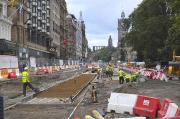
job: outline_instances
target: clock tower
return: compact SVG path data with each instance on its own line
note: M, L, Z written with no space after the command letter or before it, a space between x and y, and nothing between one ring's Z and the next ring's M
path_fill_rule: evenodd
M122 43L122 39L124 38L126 33L127 33L124 22L125 18L125 15L124 10L121 14L121 18L119 19L118 20L118 47L120 47Z

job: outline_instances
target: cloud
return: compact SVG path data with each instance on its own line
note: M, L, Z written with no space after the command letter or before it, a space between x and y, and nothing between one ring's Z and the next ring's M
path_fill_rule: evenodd
M76 18L79 18L79 12L82 11L83 13L83 18L85 22L86 26L86 33L90 48L91 47L95 45L99 45L99 46L103 45L107 45L109 35L111 34L113 39L113 45L116 46L117 46L118 37L117 32L117 21L119 17L120 19L121 13L123 10L126 14L126 18L137 6L137 5L141 3L143 1L141 0L66 0L69 13L71 13L75 14Z

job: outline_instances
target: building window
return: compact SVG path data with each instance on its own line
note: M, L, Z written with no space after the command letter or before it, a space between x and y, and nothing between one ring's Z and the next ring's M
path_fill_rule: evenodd
M27 17L28 20L31 20L31 16L32 18L31 14L28 14Z
M39 19L38 21L38 27L41 27L42 25L42 23Z
M31 31L29 27L27 30L28 37L28 41L31 41Z
M36 13L36 6L33 6L32 8L32 12L35 13Z
M44 21L45 19L45 14L42 15L43 19Z
M44 3L42 6L43 10L46 10L45 5Z
M32 19L33 24L36 24L36 18L34 16Z
M37 37L37 32L35 31L30 32L32 33L31 36L31 42L36 43L38 42L36 41L37 39L36 35Z
M41 12L42 11L38 10L38 17L41 17Z
M48 25L46 30L48 31L46 32L50 32L50 27Z
M41 8L41 0L38 0L38 4L37 2L39 8L40 6Z
M47 19L47 23L50 23L50 21L48 17Z
M44 30L45 28L45 24L43 22L42 27Z
M3 11L3 6L4 5L0 4L0 15L1 17L3 13L2 9Z
M51 4L50 3L49 0L47 0L47 5Z
M31 9L32 8L31 4L32 6L32 0L29 0L27 3L27 7Z
M50 15L50 11L51 10L47 9L47 14Z

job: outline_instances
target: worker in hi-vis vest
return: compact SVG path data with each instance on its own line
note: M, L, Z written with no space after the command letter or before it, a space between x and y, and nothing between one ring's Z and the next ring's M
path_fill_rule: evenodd
M120 68L118 73L119 79L119 84L123 84L124 82L124 78L125 74L121 68Z
M102 72L102 68L98 68L97 71L97 76L98 74L97 79L101 79Z
M28 78L28 74L29 76L28 72L28 68L26 67L25 66L23 73L22 71L22 76L23 90L23 95L26 96L26 90L27 86L32 89L35 93L39 92L39 89L34 88L30 82Z

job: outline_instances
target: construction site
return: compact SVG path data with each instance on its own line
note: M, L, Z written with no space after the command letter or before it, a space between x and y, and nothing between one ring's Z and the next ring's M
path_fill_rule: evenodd
M157 98L161 102L161 106L165 98L171 99L174 104L180 105L180 97L179 93L180 89L180 84L179 80L175 79L169 80L167 82L160 80L154 80L144 76L141 76L138 81L127 82L123 84L119 84L119 79L117 75L118 73L118 69L114 67L114 74L112 77L108 77L102 73L101 78L96 72L92 74L92 69L82 68L75 69L71 69L47 75L48 74L33 76L32 84L37 87L42 91L36 94L29 89L26 91L28 92L26 98L22 94L22 87L21 82L17 79L12 80L8 81L2 81L0 85L0 95L4 96L4 118L7 119L57 119L84 119L86 115L92 116L93 119L109 119L126 118L130 118L138 116L130 111L126 110L126 108L119 104L119 108L122 108L123 112L118 112L118 109L114 108L109 110L110 100L112 93L123 94L131 94L147 96ZM92 93L94 89L97 93L97 100L95 103L92 98ZM119 100L126 104L131 99L130 97L124 100L122 96ZM145 114L146 115L138 115L145 118L150 116ZM126 68L126 73L130 73ZM159 113L157 111L156 115ZM96 116L99 114L101 116ZM98 113L97 115L96 110ZM148 107L147 110L148 113Z
M180 119L180 0L0 0L0 119Z

